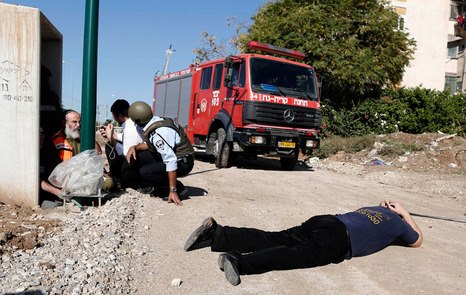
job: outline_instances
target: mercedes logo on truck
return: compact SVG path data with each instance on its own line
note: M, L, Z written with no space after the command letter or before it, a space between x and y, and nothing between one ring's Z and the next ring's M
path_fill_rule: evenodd
M293 111L290 109L286 109L283 114L283 119L284 117L285 122L289 123L293 121L295 117L294 111Z

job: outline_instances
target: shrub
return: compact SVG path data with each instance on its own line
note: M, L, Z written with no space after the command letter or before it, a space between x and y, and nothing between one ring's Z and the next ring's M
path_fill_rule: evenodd
M384 90L379 98L367 98L361 102L354 105L350 108L341 107L333 105L331 100L325 100L322 105L323 119L326 129L323 135L337 135L345 137L352 136L359 136L367 134L382 134L400 131L415 134L441 131L445 133L456 133L462 135L466 134L466 97L462 95L452 95L447 92L442 92L418 87L416 88L401 88L397 90Z

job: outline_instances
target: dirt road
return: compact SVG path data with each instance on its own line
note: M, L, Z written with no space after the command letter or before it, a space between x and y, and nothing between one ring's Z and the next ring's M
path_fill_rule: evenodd
M278 162L273 160L261 160L252 166L246 162L238 164L248 169L235 167L218 170L209 162L196 161L194 171L182 181L189 187L191 196L180 208L159 199L141 196L145 201L140 213L136 215L137 230L134 234L141 248L147 249L147 253L133 263L134 285L138 294L466 294L466 224L416 217L416 221L424 233L424 245L417 249L392 246L371 256L351 259L340 264L310 269L271 272L260 275L241 276L242 282L237 288L229 284L217 266L218 253L210 252L209 248L183 253L183 246L187 237L207 216L212 216L221 224L261 228L267 230L279 230L299 224L315 214L342 213L364 206L377 204L384 198L398 200L412 212L466 219L466 179L464 174L419 173L392 167L378 166L370 167L338 162L316 164L313 169L302 165L296 171L286 172L280 171ZM181 279L181 286L171 286L172 279Z
M375 254L320 268L270 272L260 275L242 276L242 283L235 288L227 282L217 265L218 253L213 253L207 248L189 252L183 252L184 243L193 230L208 216L213 216L220 224L261 228L267 230L280 230L299 224L316 214L343 213L363 206L379 204L382 199L388 198L400 201L411 212L466 220L466 138L433 134L412 135L397 133L386 136L378 136L374 149L361 151L354 154L339 152L327 159L313 164L313 169L300 164L295 171L281 171L278 160L261 159L257 162L239 161L232 168L218 170L209 162L198 159L191 174L182 180L189 189L190 198L183 201L185 206L179 207L131 190L117 198L113 198L101 207L89 207L82 211L72 206L44 210L0 204L0 293L20 293L26 291L36 291L42 294L332 294L466 294L466 224L418 217L414 217L424 233L424 242L421 248L415 249L392 246ZM421 147L408 152L387 154L377 149L392 141L395 147ZM389 165L368 166L375 157L381 157L380 161ZM170 286L173 279L181 279L181 286Z

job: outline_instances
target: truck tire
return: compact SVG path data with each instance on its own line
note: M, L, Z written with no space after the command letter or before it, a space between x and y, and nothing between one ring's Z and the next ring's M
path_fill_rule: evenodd
M230 155L230 147L227 141L226 131L222 128L219 128L216 133L214 149L215 164L217 168L224 168L228 167Z
M290 171L294 170L295 167L298 161L298 153L296 153L296 156L290 157L281 157L280 160L281 168L284 170Z

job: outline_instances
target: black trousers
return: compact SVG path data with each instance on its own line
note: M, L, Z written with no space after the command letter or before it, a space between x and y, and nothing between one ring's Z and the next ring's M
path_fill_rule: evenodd
M345 225L332 215L320 215L311 218L299 226L277 232L269 232L251 228L240 228L225 226L219 226L212 243L211 250L220 252L237 251L236 255L239 259L239 270L241 274L257 274L275 270L285 270L301 268L307 268L342 262L350 251L350 244Z
M109 164L110 174L116 181L120 181L123 187L138 187L141 182L141 178L139 174L139 169L137 165L130 165L127 161L125 156L117 154L115 148L106 143L105 150L107 158Z
M147 186L162 187L166 187L169 185L168 174L166 171L166 166L163 162L161 158L156 155L154 155L149 151L143 151L145 152L138 153L139 173L141 177L141 181ZM190 155L178 160L177 165L178 167L176 171L177 173L177 177L181 177L185 176L189 174L193 168L194 164L194 157Z
M125 159L125 157L117 154L115 148L113 147L108 143L105 146L105 151L108 163L109 163L110 174L114 177L120 179L121 179L121 173L122 165Z

